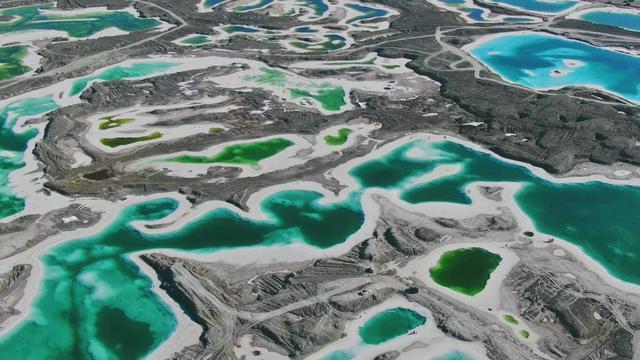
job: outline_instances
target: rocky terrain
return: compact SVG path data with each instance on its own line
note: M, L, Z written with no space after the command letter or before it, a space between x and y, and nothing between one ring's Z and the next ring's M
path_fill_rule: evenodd
M0 81L0 100L5 101L89 75L131 60L222 58L229 63L89 83L73 102L64 88L52 98L66 105L26 119L25 125L42 129L25 150L24 173L8 176L8 184L19 184L26 209L0 221L0 328L29 312L29 286L36 287L46 269L38 259L55 244L100 233L131 200L168 193L187 200L191 212L216 200L247 212L251 196L263 189L296 181L315 182L336 195L347 186L327 173L405 136L424 132L466 140L506 159L532 165L557 178L599 176L608 181L636 184L640 176L640 108L636 102L591 87L567 87L557 90L535 90L507 82L463 49L481 36L509 31L534 30L639 55L640 32L551 15L532 23L468 22L453 11L446 11L427 1L381 0L360 2L395 10L381 29L366 28L382 21L365 19L359 28L331 17L312 23L342 33L351 43L334 51L295 51L283 45L289 39L279 33L310 24L298 16L276 16L274 6L246 12L232 11L229 4L203 12L199 0L57 0L58 9L106 7L110 10L135 9L141 18L155 18L167 26L160 31L138 31L78 39L54 36L32 42L40 61L33 74ZM547 242L515 215L500 186L473 185L474 189L502 212L480 213L463 219L413 212L380 195L373 197L381 212L370 235L344 252L313 259L241 264L219 260L211 261L160 249L129 254L147 278L159 282L159 290L202 332L189 334L187 343L166 353L146 353L158 358L195 359L313 358L330 345L354 336L347 330L366 310L398 298L426 309L439 340L482 347L485 359L638 359L640 355L640 298L635 284L618 287L586 264L582 257L557 243ZM418 274L411 270L444 245L472 244L480 242L506 248L518 257L492 295L500 299L500 310L464 301L427 281L427 266ZM281 135L296 136L312 145L291 155L292 165L247 176L243 169L214 163L198 176L183 177L159 166L138 166L151 158L184 152L199 153L218 145ZM91 139L97 116L118 115L130 108L144 109L135 116L154 119L144 126L175 138L110 149ZM277 86L238 75L245 86L219 80L264 67L298 77L295 83L314 84L322 93L322 82L351 84L343 98L344 106L332 111L318 99L278 93ZM358 124L375 125L375 129L341 149L316 156L314 150L322 146L319 134L331 127ZM415 358L411 351L425 354L438 340L419 338L406 347L380 350L375 359ZM231 24L265 30L264 39L251 33L224 34L218 29ZM184 46L178 41L192 34L210 36L214 41L197 46ZM475 1L497 15L520 15L516 10ZM36 0L0 1L0 9L44 3ZM517 330L502 317L508 310L529 330ZM389 62L377 67L362 61L370 54ZM188 132L204 123L225 131ZM361 85L369 82L387 84L383 92ZM251 338L249 356L240 339ZM122 134L145 135L141 129ZM159 230L171 223L145 228ZM318 61L340 66L319 66ZM407 65L388 65L401 60ZM222 100L208 103L203 98Z

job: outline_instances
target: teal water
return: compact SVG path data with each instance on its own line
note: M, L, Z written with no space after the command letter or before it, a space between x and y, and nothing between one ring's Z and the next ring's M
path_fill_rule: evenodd
M51 96L38 98L15 101L0 109L0 153L0 196L0 219L17 213L24 209L24 199L14 195L9 185L8 180L10 173L23 167L24 165L23 157L28 145L28 142L36 136L38 131L34 129L18 133L13 130L13 127L22 117L39 115L56 109L58 106Z
M409 203L421 203L439 201L467 204L471 202L464 188L477 181L519 182L525 185L516 195L516 202L533 221L538 230L566 240L576 245L601 264L613 275L622 280L640 285L640 269L637 265L640 260L640 217L635 210L640 204L640 188L596 182L558 184L536 177L527 168L502 161L488 154L482 153L452 142L443 142L430 145L425 142L417 141L399 147L384 157L370 161L353 169L350 173L364 187L377 187L391 189L400 189L400 198ZM414 183L418 177L430 172L438 165L450 165L461 164L464 170L456 174L425 183ZM424 155L420 157L407 156L414 149L421 149Z
M640 32L640 14L636 13L632 13L612 12L600 10L586 12L580 16L581 19L587 21L597 24L613 26L632 31L636 31Z
M33 30L57 30L66 32L69 36L82 38L91 36L105 29L115 27L121 30L129 32L144 30L149 30L158 26L160 22L154 19L136 17L130 13L125 11L116 11L87 13L71 16L49 13L42 13L41 10L46 9L55 9L55 2L0 10L0 16L17 16L19 20L6 23L0 22L0 34L22 31Z
M597 183L557 184L538 178L524 167L503 162L492 156L452 142L429 143L417 140L397 147L388 154L356 166L348 173L361 185L340 202L322 203L323 195L313 191L285 190L269 195L260 206L267 219L256 221L228 209L214 209L179 230L164 234L142 235L129 225L132 220L161 218L175 210L176 202L168 199L155 200L125 208L118 218L104 230L87 238L68 241L49 250L42 258L45 268L45 278L28 318L0 340L0 354L11 354L8 359L75 358L138 358L148 353L169 337L175 326L175 319L163 303L151 290L151 281L126 257L133 252L166 249L199 253L259 245L283 245L301 241L319 248L328 248L344 242L362 226L365 217L360 202L363 188L397 189L405 201L412 203L439 201L470 203L464 187L477 181L520 182L524 186L516 195L516 201L533 220L537 229L565 239L577 245L619 279L640 285L640 240L640 219L635 210L640 207L640 188ZM462 172L434 181L418 184L419 177L431 172L439 165L461 164Z
M162 62L145 62L143 63L137 63L127 66L116 66L100 72L96 75L92 75L81 78L74 81L70 90L69 96L76 96L86 89L92 82L99 81L109 81L127 79L133 79L146 77L163 72L178 65L174 63Z
M482 43L470 51L473 56L481 61L497 74L511 82L535 89L560 88L570 86L598 86L609 92L635 102L640 102L640 57L600 48L581 42L541 33L512 33L499 36ZM580 66L568 66L564 61L580 61ZM563 76L551 76L557 70L569 72Z
M426 317L410 309L404 308L394 308L380 312L367 321L359 330L360 337L365 344L375 345L383 343L407 334L414 329L424 325L427 321Z
M112 226L92 237L65 243L55 247L41 258L44 265L44 277L30 314L16 329L0 340L0 351L5 359L138 359L168 338L178 324L169 308L150 290L152 283L150 279L140 275L138 267L126 258L127 252L140 247L140 237L129 225L130 221L159 219L174 211L178 205L175 201L164 199L150 202L125 209Z
M324 360L350 360L354 358L354 354L352 352L343 350L339 350L333 352L323 359Z
M566 11L577 5L580 1L568 0L563 1L559 0L552 1L546 0L490 0L490 2L500 5L504 5L521 10L547 14L558 14Z
M363 219L355 197L336 204L322 205L317 202L323 197L312 191L284 191L266 199L261 206L270 219L263 221L252 221L229 210L215 210L177 232L144 237L131 226L131 221L159 219L173 212L178 204L175 200L165 199L151 201L126 208L115 222L104 230L88 238L70 241L55 247L41 258L45 266L43 283L29 317L8 335L0 339L0 351L4 359L78 359L95 358L134 359L142 357L163 342L175 329L176 321L169 309L151 290L152 281L140 273L136 265L128 260L127 255L136 251L167 248L189 251L215 251L225 248L266 244L285 244L295 241L303 241L319 247L328 247L343 241L361 226ZM338 223L342 226L329 226Z
M473 358L466 354L462 352L458 351L453 351L451 352L446 354L435 358L432 360L473 360Z

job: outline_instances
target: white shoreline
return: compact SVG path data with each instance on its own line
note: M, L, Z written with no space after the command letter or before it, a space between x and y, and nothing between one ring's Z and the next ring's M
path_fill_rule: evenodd
M461 48L486 68L505 82L536 91L542 91L561 90L570 87L583 88L595 90L620 98L631 103L640 104L640 92L635 100L627 97L614 91L607 89L600 85L594 84L582 84L542 87L533 87L509 80L491 66L473 54L472 50L494 39L507 36L515 36L538 35L558 38L566 41L579 43L587 46L602 50L609 51L637 58L640 62L640 57L636 55L610 47L599 47L583 41L567 38L550 33L530 30L523 30L519 31L514 31L485 35L476 38L472 43L465 45Z
M252 194L247 203L248 212L239 211L226 202L214 201L206 202L194 209L183 197L174 193L132 197L122 202L113 203L103 200L85 200L85 205L106 214L96 226L54 236L26 251L4 260L6 267L27 263L34 264L33 275L28 279L24 296L15 307L22 313L8 319L0 332L4 335L30 314L33 300L37 294L42 277L42 265L39 258L47 249L70 239L76 239L98 233L108 227L120 213L119 209L134 204L160 198L174 198L181 204L177 210L166 218L151 222L155 224L170 223L166 228L150 230L142 227L140 223L132 224L145 233L169 232L184 227L191 221L216 208L227 208L249 219L264 219L266 215L262 213L257 205L266 197L278 191L298 189L317 191L325 196L324 203L339 201L357 188L357 183L347 175L349 169L373 158L383 156L400 145L409 141L420 139L435 141L449 140L491 155L503 161L525 167L538 177L558 183L582 183L592 181L599 181L614 184L640 186L640 179L628 180L615 180L596 175L577 178L555 178L536 167L500 157L481 147L467 141L444 135L424 134L404 136L358 159L354 159L331 171L331 175L347 186L336 196L317 183L297 182L269 187ZM372 194L379 194L399 203L408 210L429 214L435 211L438 215L444 213L461 219L475 213L486 213L486 209L473 210L480 195L471 191L472 205L433 203L411 205L398 201L392 192L376 189L368 189L362 194L362 206L365 216L364 225L344 242L328 249L324 250L305 244L296 243L282 246L257 246L238 249L219 251L208 254L197 254L158 248L130 254L131 257L136 257L141 253L155 252L203 261L217 261L236 264L265 263L281 260L286 257L288 261L336 256L348 251L353 245L367 237L375 227L380 208L372 198ZM561 239L557 239L556 244L570 252L589 270L594 272L606 281L624 291L640 294L640 286L620 280L607 272L604 266L592 259L577 247ZM516 205L513 196L505 196L503 203L510 207L521 228L534 228L523 212ZM179 350L186 345L182 328L178 328L170 338L173 349L162 345L164 355ZM533 239L538 246L543 246L548 236L538 232ZM168 303L178 318L182 310L174 303ZM148 277L153 278L153 274L143 273ZM503 186L508 183L499 183Z
M464 348L473 354L476 360L488 360L485 354L484 346L477 342L471 343L455 340L441 332L437 327L430 311L418 304L397 295L385 301L360 312L357 317L348 322L345 329L347 336L327 345L317 352L308 356L308 360L322 360L335 351L345 350L353 352L354 360L369 360L384 352L404 349L414 344L423 346L418 350L419 354L412 355L411 351L403 352L399 359L425 359L425 355L439 354L442 345ZM414 329L415 333L402 335L377 345L369 345L362 342L359 335L359 328L374 316L386 310L396 308L404 308L415 311L426 318L426 323Z
M440 9L447 10L455 13L469 24L498 23L511 23L505 19L512 18L525 18L531 20L529 23L539 23L543 21L541 18L524 14L522 15L508 15L493 13L490 9L476 5L470 0L466 0L461 4L454 5L452 4L448 4L441 0L425 0ZM477 20L470 17L468 12L463 11L466 9L477 9L482 10L482 16L483 20Z
M571 12L587 4L589 4L582 1L578 1L572 6L564 10L557 12L548 12L526 9L519 7L503 3L497 0L480 0L480 2L485 2L488 4L522 13L535 15L549 17L560 16ZM557 1L546 1L551 3L555 3ZM545 2L544 0L540 2Z

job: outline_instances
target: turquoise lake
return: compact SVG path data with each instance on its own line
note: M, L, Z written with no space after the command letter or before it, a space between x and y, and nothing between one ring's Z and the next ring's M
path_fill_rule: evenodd
M405 202L416 203L439 201L470 204L464 187L477 181L518 182L525 186L516 194L516 201L533 220L538 230L568 240L581 248L618 278L640 285L640 241L640 219L635 210L640 206L640 188L626 186L616 186L598 182L558 184L538 178L524 167L504 162L492 156L452 142L430 143L417 139L395 148L388 154L356 166L348 173L361 185L343 200L331 203L322 202L323 195L314 191L290 190L277 192L265 198L260 207L267 220L256 221L228 209L214 209L179 230L163 234L143 235L130 226L131 221L159 219L175 211L177 204L173 199L155 199L125 208L116 220L104 230L90 237L68 241L54 247L41 257L45 275L29 316L11 332L0 339L0 353L13 355L15 359L32 359L53 358L78 359L94 356L104 358L138 358L147 354L168 338L175 329L176 321L170 310L151 289L152 282L127 257L134 252L167 249L189 252L208 253L233 248L267 245L277 246L303 242L318 248L328 248L345 241L363 225L365 216L361 206L362 188L398 189ZM464 169L459 173L425 183L416 183L417 178L433 171L438 165L459 164Z
M316 18L317 18L321 17L325 15L329 9L329 6L322 0L300 0L299 3L300 4L305 7L309 8L313 13Z
M362 341L366 344L373 345L377 345L407 334L411 331L425 324L427 320L426 317L413 310L405 308L393 308L381 312L373 316L359 328L359 335Z
M573 86L600 87L606 91L634 102L640 102L640 58L635 56L597 47L581 42L541 33L508 33L478 44L470 50L471 55L485 64L489 69L508 81L527 87L540 90Z
M161 73L168 70L178 65L176 63L162 62L145 62L143 63L136 63L126 66L115 66L97 73L97 74L84 77L74 81L69 92L69 96L74 96L78 95L88 87L92 82L99 81L110 81L128 79L134 79L148 77L152 75Z
M36 98L30 98L13 102L0 109L0 219L13 215L23 210L25 205L24 199L14 195L8 180L9 174L25 165L23 159L29 141L39 134L37 130L33 129L18 133L14 132L13 126L23 117L41 116L58 108L59 104L53 99L53 94ZM73 82L69 96L78 96L90 83L98 81L108 81L125 79L142 78L165 71L178 65L174 63L157 62L153 63L136 63L129 66L116 66L93 75L82 78Z
M580 19L597 24L613 26L632 31L636 31L640 32L640 14L634 13L613 12L601 10L595 10L593 11L585 12L580 17Z
M103 30L114 27L129 32L153 29L161 24L158 20L146 18L140 18L126 11L115 11L87 13L72 15L64 15L64 12L56 13L48 12L43 14L42 9L50 10L55 9L55 2L0 10L0 16L18 17L18 20L7 23L0 22L0 34L29 30L57 30L66 32L69 36L82 38L91 36Z
M54 110L58 108L58 104L53 100L52 96L45 96L45 97L15 101L0 109L0 152L3 152L0 156L0 219L18 213L24 209L25 204L23 199L13 194L8 181L9 174L16 170L21 169L24 165L23 158L29 141L35 137L38 133L37 129L33 129L18 133L14 132L13 127L22 117L27 117L39 115Z
M344 5L360 13L361 14L347 20L347 24L351 24L364 21L367 21L388 16L390 14L385 10L354 3L349 3Z
M324 360L350 360L354 358L354 354L352 352L344 350L339 350L333 352L323 359Z

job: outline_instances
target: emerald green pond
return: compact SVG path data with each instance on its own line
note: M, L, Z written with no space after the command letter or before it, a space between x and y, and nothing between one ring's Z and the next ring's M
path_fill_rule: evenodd
M174 63L164 62L142 62L140 63L135 63L128 66L115 66L100 72L97 74L88 76L75 80L72 85L69 96L76 96L86 89L92 82L99 81L107 81L142 78L161 73L168 70L178 65Z
M445 252L440 258L437 264L428 270L434 282L458 292L471 296L478 294L484 289L491 274L497 267L502 259L499 255L492 253L482 248L475 247L454 250Z
M348 128L342 128L338 130L336 135L325 135L324 140L328 145L335 146L343 145L347 140L349 136L349 135L354 131Z
M49 12L43 13L43 9L55 9L55 2L41 4L0 10L0 16L16 17L18 20L5 23L0 22L0 34L31 30L56 30L66 32L69 36L83 38L91 36L103 30L114 27L128 32L152 29L161 24L158 20L146 18L140 18L126 11L116 11L84 13L73 15L64 15L64 12L56 13Z
M399 336L404 335L416 328L425 324L427 320L426 317L412 310L404 308L394 308L382 312L374 316L365 323L359 330L359 335L364 343L375 345L391 340Z
M169 162L193 164L206 164L215 163L238 164L246 165L254 167L258 166L260 161L275 155L289 147L294 145L293 141L282 138L275 138L267 140L245 143L227 146L217 154L210 157L203 156L183 155L160 160L160 162Z
M24 165L23 158L29 141L37 135L38 131L34 129L18 133L14 132L13 128L17 121L22 117L39 115L56 109L58 105L50 95L45 97L15 101L0 109L0 150L3 154L0 157L0 219L17 213L24 209L24 199L14 195L9 185L8 180L9 174L16 170L21 169Z
M0 47L0 81L7 80L26 73L32 70L31 68L23 64L22 60L28 55L27 46L19 45L15 45L13 46L6 46Z
M259 245L280 246L293 243L305 243L320 249L328 248L344 242L362 227L365 216L361 204L362 190L368 188L398 189L403 200L410 202L449 201L461 203L470 203L464 188L475 181L515 181L524 185L516 194L516 201L535 223L536 229L567 240L577 245L619 279L639 285L640 224L636 210L640 207L640 188L628 186L618 186L596 182L556 184L537 177L524 167L504 162L492 156L452 142L428 143L420 139L398 146L386 155L362 163L348 172L360 185L343 200L331 203L323 202L324 196L316 191L278 191L268 196L259 204L266 220L256 220L224 208L213 209L179 230L163 234L144 235L132 228L129 222L140 219L157 219L174 211L178 203L170 199L158 199L130 206L122 211L117 220L102 231L88 238L71 240L50 249L41 258L45 267L41 288L26 319L0 340L0 354L10 354L16 359L66 358L137 358L147 354L168 338L175 329L175 319L164 303L151 291L151 281L126 257L133 252L171 249L187 252L208 253ZM439 165L461 164L462 172L428 183L416 183L416 179L429 173ZM369 342L383 341L386 333L377 336L374 325L367 325L365 335ZM496 257L486 257L495 263Z

